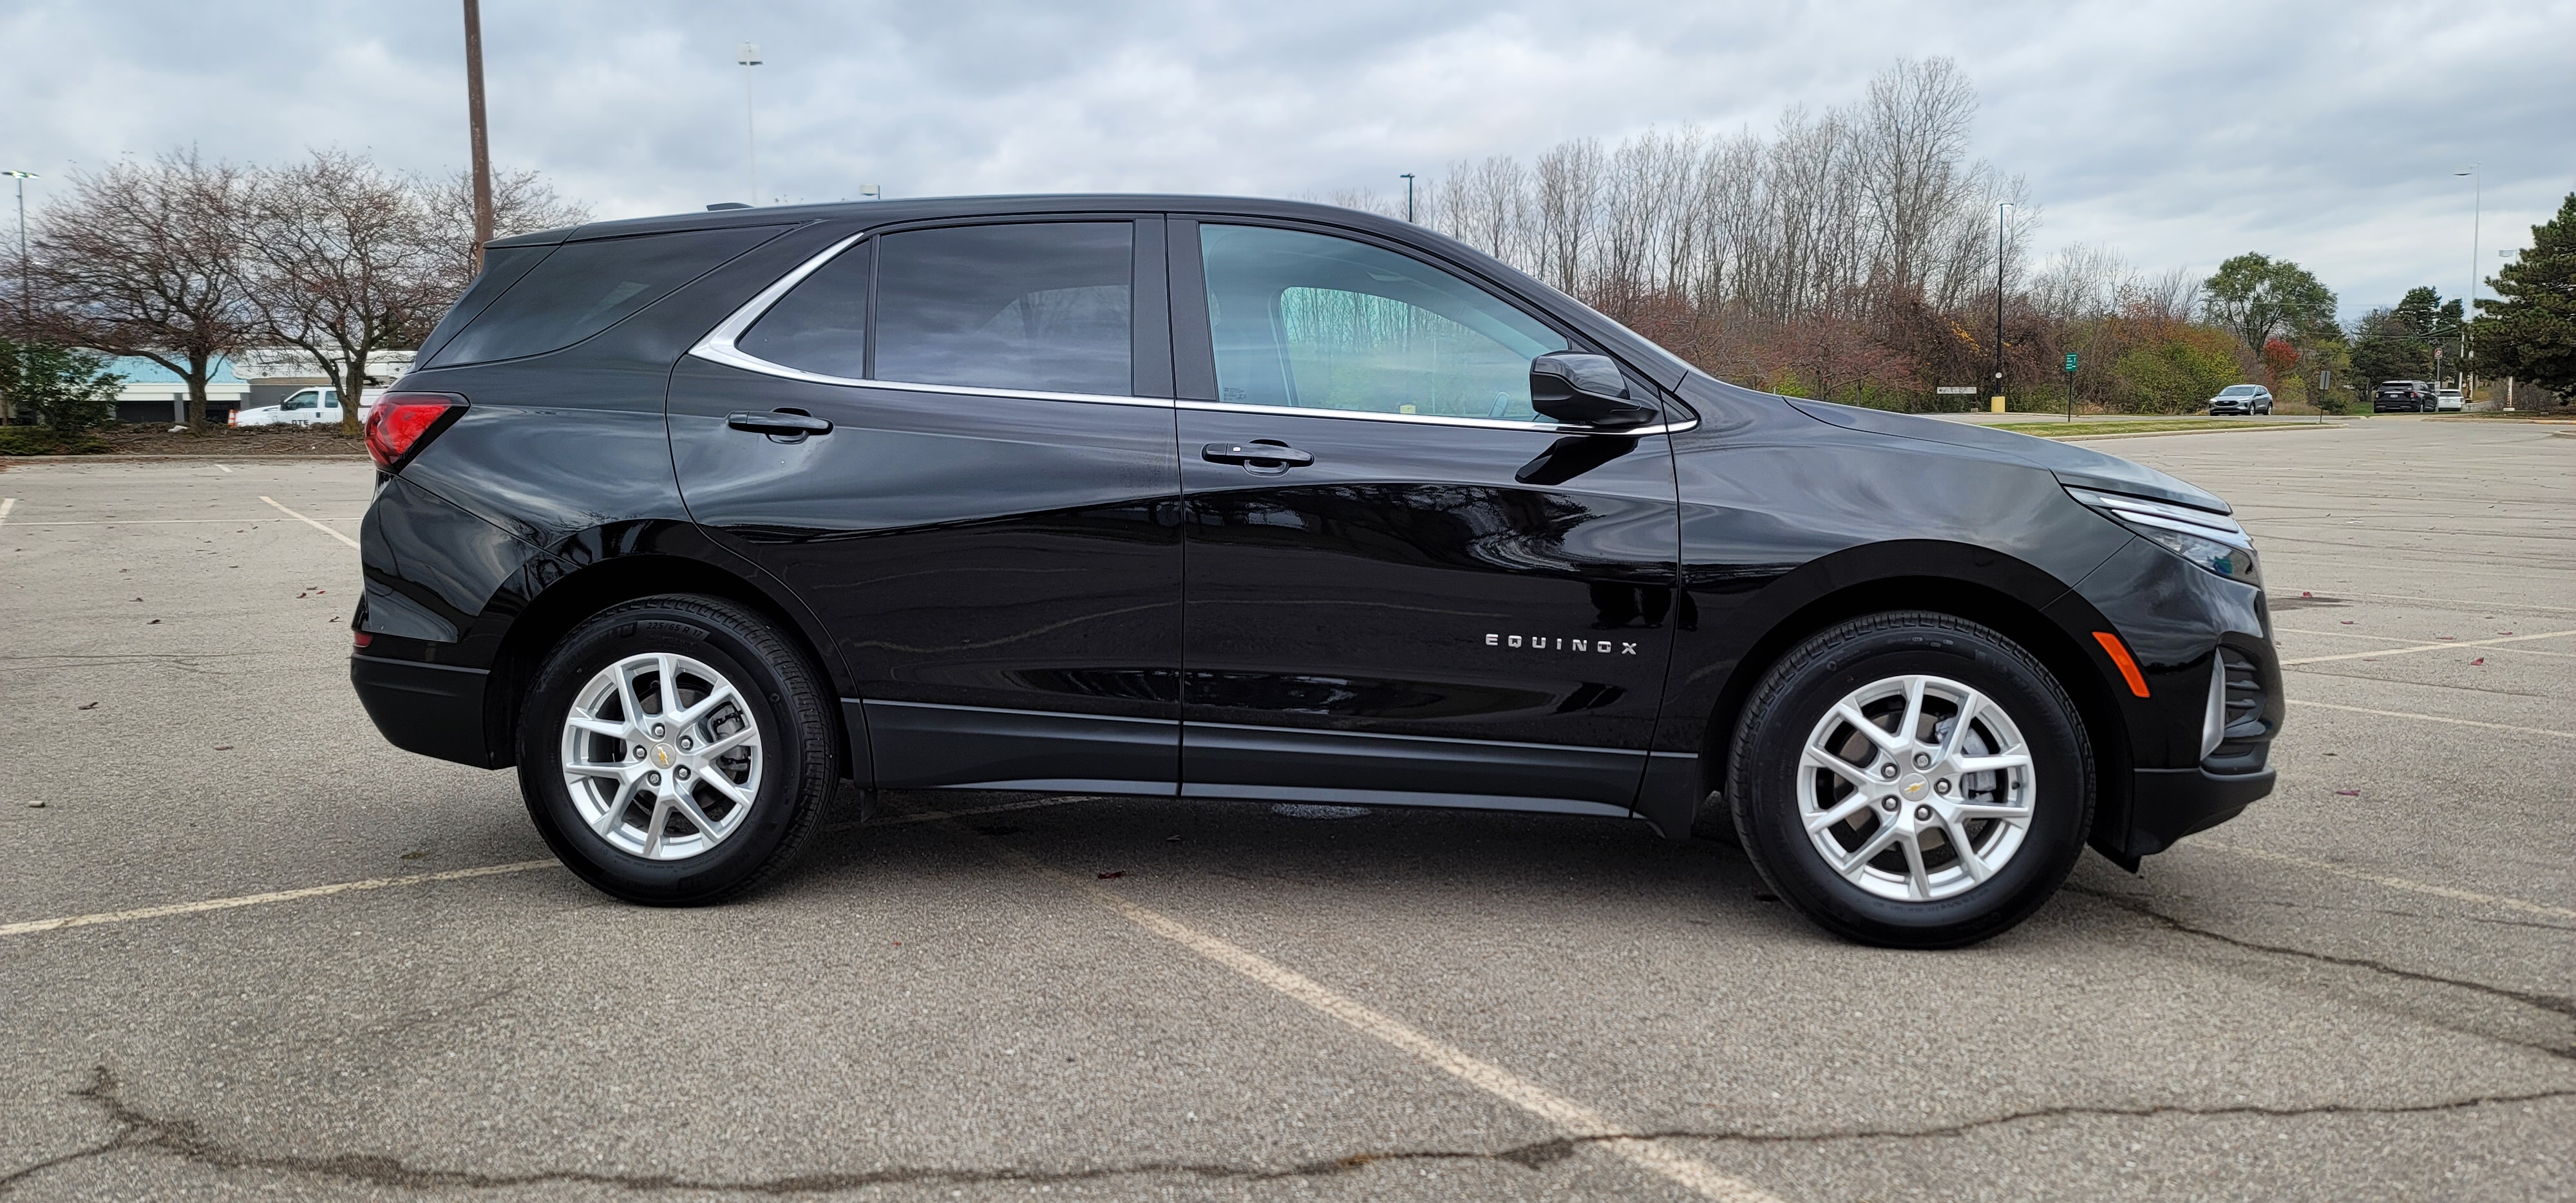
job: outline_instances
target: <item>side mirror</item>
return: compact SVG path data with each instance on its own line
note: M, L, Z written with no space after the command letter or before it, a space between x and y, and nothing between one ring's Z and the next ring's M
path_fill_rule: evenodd
M1533 410L1563 424L1618 429L1648 424L1657 417L1657 410L1630 402L1625 377L1615 361L1601 355L1567 352L1542 355L1532 361L1529 376Z

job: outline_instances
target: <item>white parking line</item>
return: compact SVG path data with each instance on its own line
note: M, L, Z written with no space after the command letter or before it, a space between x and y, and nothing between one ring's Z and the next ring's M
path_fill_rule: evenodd
M1587 1140L1705 1198L1730 1203L1780 1203L1775 1196L1657 1141L1617 1135L1624 1130L1602 1113L1460 1049L1264 957L1143 906L1096 884L1048 865L1019 850L986 840L987 847L1003 861L1076 892L1100 907L1366 1035L1426 1061L1434 1067L1549 1124L1566 1137Z
M2321 662L2402 655L2455 648L2480 647L2576 635L2576 629L2563 631L2472 640L2461 640L2427 643L2416 645L2283 660L2280 664L2284 667Z
M5 524L8 515L15 505L16 498L0 498L0 524Z
M2386 643L2411 644L2420 642L2420 637L2401 637L2351 632L2332 632L2295 628L2275 627L2275 634L2295 634L2320 637L2371 640ZM2532 655L2556 658L2576 658L2576 653L2551 651L2523 647L2495 648L2500 653L2516 655ZM2458 641L2450 641L2443 646L2456 645ZM2494 646L2488 643L2479 646Z
M2184 846L2213 849L2233 854L2298 866L2396 889L2557 918L2576 919L2576 910L2424 883L2368 872L2329 862L2195 837Z
M254 906L338 894L512 873L556 866L561 862L549 859L487 866L400 877L374 879L136 909L0 924L0 937Z
M212 465L222 471L228 474L234 473L235 469L220 463Z
M360 546L357 541L323 524L286 507L267 496L263 495L259 499L288 515L327 534L354 549Z
M2461 597L2435 598L2406 595L2371 595L2346 593L2337 596L2348 599L2392 601L2418 601L2438 603L2446 609L2455 611L2461 608ZM2564 613L2576 613L2576 608L2551 606L2525 602L2497 603L2495 608L2502 609L2550 611Z
M194 524L261 523L303 520L301 514L293 518L153 519L89 520L57 520L38 522L21 522L16 525L24 527L47 526L98 525ZM337 521L359 521L359 518L344 518Z
M2418 713L2390 711L2291 698L2287 700L2290 705L2307 706L2356 713L2404 719L2411 721L2427 721L2576 740L2576 732L2508 725Z

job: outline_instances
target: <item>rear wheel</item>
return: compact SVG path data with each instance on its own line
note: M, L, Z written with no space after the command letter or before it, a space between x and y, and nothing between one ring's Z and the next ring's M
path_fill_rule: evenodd
M522 708L518 755L523 793L538 827L560 859L593 886L622 899L658 906L714 903L755 886L789 866L817 827L838 776L824 680L798 647L764 616L722 598L676 595L624 603L585 620L549 653Z
M2023 649L1991 629L1944 614L1899 612L1852 619L1794 648L1757 686L1734 738L1727 790L1741 844L1771 887L1819 925L1846 938L1886 946L1932 948L1973 944L2015 926L2051 897L2079 857L2093 806L2091 751L2073 704L2053 676Z

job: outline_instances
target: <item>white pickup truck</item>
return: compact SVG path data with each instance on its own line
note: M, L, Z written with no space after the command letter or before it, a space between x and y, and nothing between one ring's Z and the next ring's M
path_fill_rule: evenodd
M237 410L231 415L230 424L237 427L281 425L338 425L343 419L342 407L336 389L322 387L301 389L282 399L278 404ZM361 422L385 390L378 388L364 390L359 415Z

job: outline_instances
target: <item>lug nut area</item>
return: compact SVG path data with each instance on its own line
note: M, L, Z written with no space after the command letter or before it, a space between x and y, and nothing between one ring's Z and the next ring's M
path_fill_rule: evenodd
M651 734L655 739L659 739L663 737L665 733L665 725L656 722L651 729Z
M1880 804L1882 808L1887 811L1892 812L1897 809L1899 804L1897 798L1891 795L1882 799Z
M688 737L684 736L678 740L678 746L681 751L690 751L693 747L693 741Z
M678 780L685 781L689 779L691 775L691 770L684 766L675 770L675 776Z
M1916 821L1929 821L1933 815L1933 810L1927 805L1917 806L1915 813Z
M1934 786L1936 793L1946 795L1950 792L1951 784L1948 779L1941 779L1935 781Z
M1882 779L1894 780L1898 773L1898 767L1893 762L1882 766L1881 773Z
M644 745L634 745L633 752L633 759L640 761L644 759L647 755L647 750Z
M1926 769L1930 767L1933 759L1926 753L1917 753L1914 758L1914 764L1917 769Z
M659 785L661 782L661 774L657 771L652 771L647 774L647 780L648 784Z

